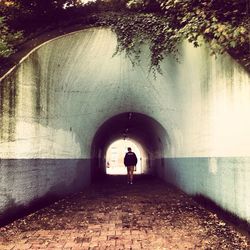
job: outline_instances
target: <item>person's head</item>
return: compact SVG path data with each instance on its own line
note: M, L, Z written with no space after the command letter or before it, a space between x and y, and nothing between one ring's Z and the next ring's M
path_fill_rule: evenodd
M132 151L131 147L128 147L127 149L129 152Z

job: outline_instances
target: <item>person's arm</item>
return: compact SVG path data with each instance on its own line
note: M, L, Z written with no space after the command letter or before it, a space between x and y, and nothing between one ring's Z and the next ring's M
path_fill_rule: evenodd
M134 171L136 171L137 158L135 153L134 155L135 161Z
M126 160L127 155L127 153L124 158L124 164L126 168L126 164L127 158Z
M136 165L138 161L137 158L136 154L134 154L135 165Z

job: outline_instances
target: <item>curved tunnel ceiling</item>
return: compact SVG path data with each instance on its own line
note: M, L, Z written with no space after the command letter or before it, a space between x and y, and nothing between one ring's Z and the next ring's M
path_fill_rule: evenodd
M14 102L20 104L15 112L18 117L15 130L19 151L15 150L18 146L13 146L14 152L9 154L18 157L53 158L69 157L74 158L89 158L91 153L91 143L99 127L107 120L119 114L128 112L144 114L156 120L170 130L174 123L173 119L168 119L171 113L176 112L173 108L177 105L173 102L176 94L169 95L168 90L173 87L164 84L166 78L159 75L156 80L153 75L148 72L149 66L149 58L146 50L140 65L134 65L124 53L114 56L117 43L116 35L110 30L102 28L92 28L63 36L46 43L29 55L12 74L15 78L17 98ZM141 131L138 126L146 126L141 122L135 129L133 136L140 140L146 141L146 134L150 134L148 130ZM30 133L23 133L24 126ZM10 141L6 150L10 151ZM37 133L38 132L42 135L30 136ZM5 81L13 81L7 77ZM8 126L5 131L8 133ZM36 138L34 143L32 138Z
M235 116L237 121L247 116L238 111L249 110L249 90L249 76L234 62L228 56L215 60L209 56L209 51L205 48L192 48L190 44L183 43L182 49L182 61L179 65L172 57L166 58L161 65L163 74L157 74L156 78L148 71L150 60L148 48L143 51L140 63L135 66L127 56L123 53L113 56L116 50L117 40L115 35L110 29L102 28L91 28L69 34L50 41L42 45L26 57L13 72L3 79L2 92L6 95L1 102L1 115L5 121L1 131L1 157L22 158L91 158L91 144L99 128L106 120L114 129L114 135L110 136L108 128L101 130L99 138L110 142L124 132L124 127L119 125L126 116L119 118L119 114L130 113L135 114L135 126L130 128L131 136L153 150L158 150L158 137L165 146L164 156L176 157L218 155L242 154L239 146L243 140L247 146L248 123L242 122L242 129L232 139L232 131L236 131L230 117ZM158 131L162 129L155 129L152 120L141 117L140 113L158 122L166 131L168 139ZM231 102L232 98L231 93L243 101L241 106ZM231 105L230 114L225 113L223 107ZM214 138L220 138L219 146ZM227 143L233 139L235 144ZM230 93L227 95L219 96L222 93ZM242 98L241 92L247 93ZM226 129L220 124L227 124ZM219 74L214 68L220 69ZM12 108L9 103L15 103Z
M120 114L113 117L104 122L102 126L98 129L95 135L93 142L92 147L101 149L105 150L112 142L118 139L125 138L132 139L140 143L141 145L147 152L155 155L155 157L163 157L162 152L167 149L167 145L170 145L170 139L166 131L161 124L152 118L146 115L138 113L130 112Z

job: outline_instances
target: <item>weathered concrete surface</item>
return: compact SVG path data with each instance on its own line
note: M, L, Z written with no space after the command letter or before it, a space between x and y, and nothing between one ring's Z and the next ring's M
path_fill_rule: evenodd
M189 194L194 195L201 195L215 202L228 211L236 215L249 221L250 200L250 196L249 192L250 188L249 184L250 172L249 166L250 162L250 157L246 158L234 157L210 157L212 158L204 157L200 157L192 158L166 158L164 161L164 166L161 166L159 161L158 174L160 176L168 182L177 186Z
M81 190L90 183L90 160L78 159L77 160L71 159L2 159L0 169L1 174L0 179L0 191L1 189L0 198L0 224L7 222L18 213L23 212L27 209L31 209L31 206L39 207L49 203L54 200L62 197L70 193Z
M161 250L194 249L231 249L248 250L250 242L246 235L234 228L228 223L221 220L213 213L208 211L196 203L188 196L176 189L156 179L136 177L134 185L126 185L126 177L121 178L113 177L103 182L93 185L86 191L64 199L50 206L0 229L0 249L5 250L10 249L14 250L18 249L69 249L79 250L96 249L100 250L109 249L119 250L126 249L135 250L144 249L148 250L157 249Z
M152 166L155 158L160 160L158 173L173 171L175 175L180 176L179 181L173 181L166 176L166 180L174 182L189 193L206 195L225 208L250 222L249 200L250 188L248 180L250 176L248 164L250 153L250 86L249 74L227 55L215 59L209 55L209 50L204 48L193 49L187 42L183 44L180 64L168 57L162 64L163 75L157 75L156 79L148 70L149 54L146 47L140 64L133 67L131 61L124 54L113 56L116 45L116 37L109 29L92 28L63 36L44 44L27 56L11 73L1 80L0 122L1 126L0 157L6 159L63 159L94 159L101 163L108 143L123 136L121 132L124 127L118 123L110 130L102 130L107 134L104 145L93 143L97 131L106 122L120 114L142 114L148 118L148 124L137 126L146 119L138 117L125 124L132 132L134 127L139 134L134 132L130 135L140 142L146 142L145 149L148 153ZM60 179L55 176L55 182L38 194L44 194L60 180L66 186L67 178L59 173ZM47 171L42 164L33 173L41 171L42 176L47 176ZM216 190L207 192L211 185L211 177L217 185ZM3 197L10 192L6 185L0 190ZM1 166L1 177L5 174L7 164ZM233 200L231 195L225 195L231 191L236 189ZM156 138L151 148L148 138ZM30 186L19 186L23 193ZM25 202L33 197L28 196L18 203ZM195 178L186 178L195 171ZM18 197L18 191L13 191L14 197ZM35 173L30 181L35 183ZM36 197L35 187L31 192ZM202 158L208 159L202 164ZM164 163L166 157L168 164ZM161 134L166 134L162 139ZM154 126L155 122L160 125Z

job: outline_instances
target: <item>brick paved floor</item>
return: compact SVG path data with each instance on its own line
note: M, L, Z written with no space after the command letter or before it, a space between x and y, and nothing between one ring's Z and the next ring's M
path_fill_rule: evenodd
M20 249L61 249L65 250L70 249L82 250L87 249L134 249L146 249L150 250L165 249L250 249L250 244L248 236L236 231L232 226L222 221L214 214L206 210L196 203L189 197L176 189L158 180L147 177L138 177L134 185L127 185L125 177L110 177L106 180L93 185L85 191L59 201L52 205L4 227L0 228L0 250L9 249L13 250Z

